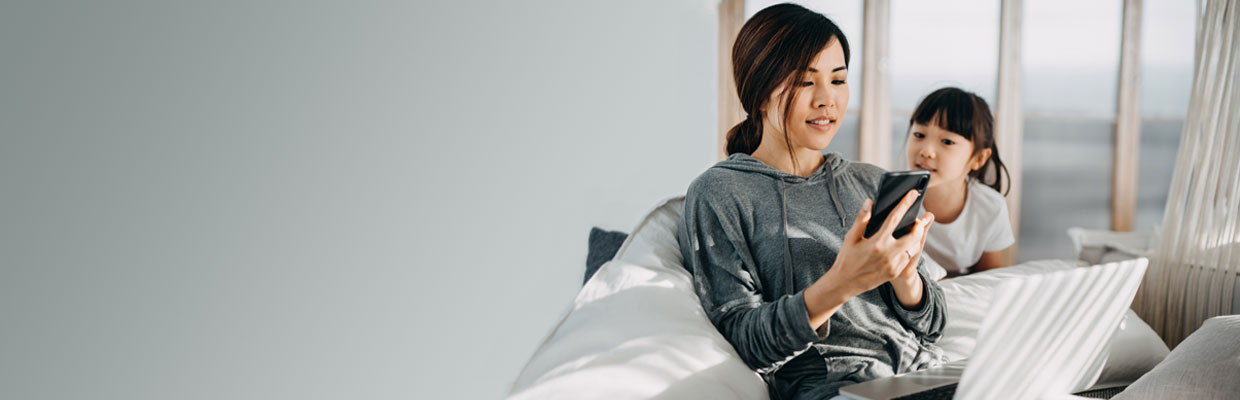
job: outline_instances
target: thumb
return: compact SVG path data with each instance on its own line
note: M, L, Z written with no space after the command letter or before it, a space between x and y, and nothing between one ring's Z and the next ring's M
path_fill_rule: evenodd
M846 238L853 242L861 240L863 238L865 227L871 218L873 201L872 199L867 199L863 202L862 206L857 215L852 226L846 234Z

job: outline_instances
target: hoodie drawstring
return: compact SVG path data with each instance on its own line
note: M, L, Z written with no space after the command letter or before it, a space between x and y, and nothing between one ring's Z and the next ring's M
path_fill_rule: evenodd
M843 207L837 195L837 189L833 174L833 169L829 166L825 168L827 176L826 180L828 187L828 191L837 213L842 227L846 230L849 228L847 224Z
M781 213L785 238L784 270L786 294L792 294L796 292L794 285L790 240L788 233L790 229L788 218L786 190L790 181L798 181L804 178L787 176L776 180L777 190L781 207ZM845 211L839 199L833 169L830 165L823 166L825 178L830 199L836 211L841 225L844 229L848 229Z
M785 280L785 286L786 294L792 294L796 292L793 286L793 272L790 245L790 240L788 236L789 229L787 205L785 191L787 187L787 183L781 179L777 179L776 182L780 199L782 219L785 239L784 270Z

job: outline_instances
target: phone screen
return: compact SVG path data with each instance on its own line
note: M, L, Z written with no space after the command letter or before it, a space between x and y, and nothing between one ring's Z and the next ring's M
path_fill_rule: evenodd
M911 232L921 206L924 193L930 179L929 171L904 171L888 172L883 175L880 181L878 195L874 202L872 215L866 227L864 236L868 238L878 231L889 215L904 196L911 190L916 190L920 193L915 202L901 218L897 227L893 233L893 237L899 238Z

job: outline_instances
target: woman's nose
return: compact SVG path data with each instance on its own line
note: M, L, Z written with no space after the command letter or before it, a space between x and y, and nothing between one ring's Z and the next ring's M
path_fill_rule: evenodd
M836 107L836 102L834 97L830 92L830 90L824 87L819 87L819 89L815 91L815 108L819 108Z

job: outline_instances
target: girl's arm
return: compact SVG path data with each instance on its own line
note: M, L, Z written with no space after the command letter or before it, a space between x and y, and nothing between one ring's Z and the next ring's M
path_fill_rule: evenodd
M977 264L976 264L969 269L970 273L979 272L1005 266L1004 263L1012 247L1011 245L1007 248L999 251L988 252L984 252Z

